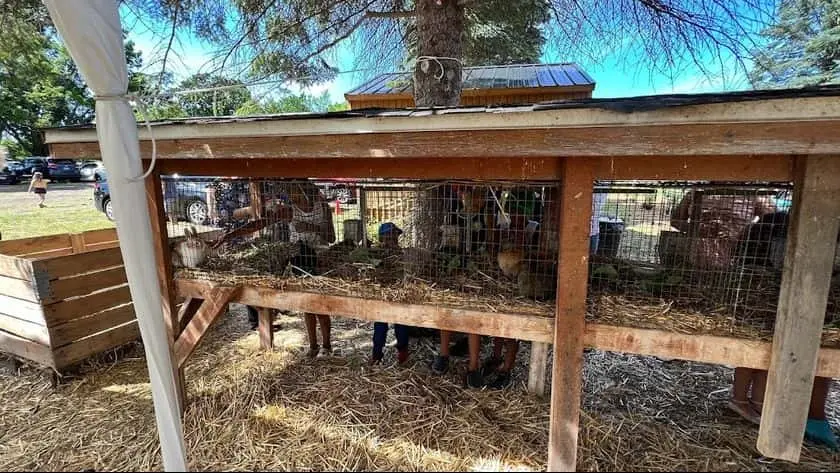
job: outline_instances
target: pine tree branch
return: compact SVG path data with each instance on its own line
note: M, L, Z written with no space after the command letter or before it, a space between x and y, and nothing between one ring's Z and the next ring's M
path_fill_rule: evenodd
M157 89L158 93L161 90L163 78L165 73L168 56L172 48L172 45L176 34L177 20L178 14L181 5L179 1L175 6L173 14L172 27L168 43L163 59L160 78L159 79Z

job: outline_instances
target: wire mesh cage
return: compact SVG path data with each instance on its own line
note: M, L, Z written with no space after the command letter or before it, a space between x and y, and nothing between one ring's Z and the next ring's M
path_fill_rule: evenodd
M181 177L164 181L169 233L177 276L261 285L295 290L495 311L553 315L557 275L557 220L554 216L556 185L537 182L441 181L316 179L254 180L229 178L199 179Z
M625 182L611 181L596 184L593 208L593 254L589 290L590 319L624 325L739 336L763 339L771 338L778 303L793 189L790 183L726 183L641 181ZM831 309L826 322L831 323Z

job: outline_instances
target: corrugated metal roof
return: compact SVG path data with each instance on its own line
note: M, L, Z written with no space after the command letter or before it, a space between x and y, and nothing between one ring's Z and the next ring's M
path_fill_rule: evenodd
M585 86L594 86L595 82L579 65L572 63L559 63L557 64L535 64L492 66L469 67L463 68L463 89L535 88L544 87ZM347 93L346 95L362 95L385 94L410 93L413 80L411 72L399 72L382 74Z

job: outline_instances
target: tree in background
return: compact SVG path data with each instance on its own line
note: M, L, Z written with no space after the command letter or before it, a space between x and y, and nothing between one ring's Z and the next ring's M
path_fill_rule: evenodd
M29 4L22 2L13 11L7 9L5 4L0 4L0 61L0 138L13 156L46 154L40 128L77 124L90 122L93 117L93 98L83 83L74 62L58 40L49 18L40 2ZM142 58L130 41L125 44L131 91L138 90L146 80L138 71L142 65Z
M789 87L806 86L831 83L840 83L840 0L784 0L780 5L776 23L762 31L762 36L769 42L756 53L754 68L749 76L756 87Z
M235 113L238 116L289 113L312 112L321 112L344 110L343 103L337 104L331 103L329 95L326 91L319 96L311 95L306 93L294 94L290 94L277 98L273 98L261 101L252 100L242 105Z
M252 78L276 76L286 79L310 81L329 80L334 72L330 55L340 43L352 46L363 65L379 69L391 69L405 58L410 44L410 31L416 32L417 60L414 66L415 103L420 106L458 104L461 90L461 64L476 58L494 58L494 49L471 52L463 37L473 23L472 17L484 11L530 25L529 16L524 20L512 16L526 0L512 0L510 7L499 0L188 0L123 0L136 11L146 12L160 23L172 25L172 36L177 28L191 28L198 36L219 45L219 54L214 66L220 71L233 69ZM668 72L673 77L699 69L710 74L707 64L718 62L722 68L735 63L746 71L744 60L756 46L750 33L767 24L774 15L776 0L745 0L738 2L699 0L668 1L660 0L547 0L548 20L541 28L550 46L569 60L597 59L620 50L628 69ZM500 60L525 54L518 52L514 54L501 54ZM502 41L511 34L496 34ZM498 33L506 29L487 27Z
M177 95L176 100L181 110L188 116L194 117L201 116L224 116L233 115L236 110L252 98L250 92L241 81L224 77L219 75L212 75L205 73L199 73L191 76L180 83L176 89L185 91L205 88L234 87L218 90Z

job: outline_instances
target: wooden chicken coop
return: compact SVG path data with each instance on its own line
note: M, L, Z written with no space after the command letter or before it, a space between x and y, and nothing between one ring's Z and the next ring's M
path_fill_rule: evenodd
M532 64L468 67L462 69L463 80L462 85L461 106L484 106L528 104L556 100L590 99L596 83L579 65L572 63L558 63L556 64ZM411 72L384 73L345 94L345 98L353 110L370 108L398 109L415 107L412 90L413 78Z
M840 377L840 350L824 321L835 306L829 303L840 213L840 86L812 89L554 102L520 107L388 111L353 111L324 115L170 120L153 125L159 161L148 182L153 228L160 236L157 257L178 374L212 323L230 302L532 341L531 386L538 391L545 378L549 344L553 344L548 470L575 470L584 348L770 370L758 447L766 456L798 461L814 376ZM295 187L313 179L343 178L399 184L415 193L414 206L434 221L417 220L417 229L446 227L445 212L427 210L453 188L467 217L466 241L449 261L460 283L447 289L448 298L422 297L411 290L412 298L390 297L391 289L409 284L406 272L394 279L348 279L351 290L335 290L342 281L335 269L278 284L260 282L281 277L269 265L253 266L255 273L236 279L226 272L236 265L172 271L159 178L162 174L250 178L252 218L260 220L270 213L262 197L274 179ZM790 194L783 266L759 287L772 293L769 330L767 338L737 328L752 323L737 316L744 305L742 294L757 294L757 286L743 285L747 268L758 282L756 265L735 264L738 246L721 258L723 223L710 235L691 227L704 216L685 195L771 196ZM504 233L496 240L475 235L502 222L507 229L538 219L538 238L530 234L509 241L534 244L524 252L544 258L538 262L553 279L541 298L513 297L505 306L493 298L508 288L495 269L480 265L478 255L502 253ZM633 318L609 317L597 296L616 287L638 307L666 299L691 304L701 298L695 294L708 290L733 292L731 324L719 330L700 324L688 328L652 317L638 325ZM608 214L622 202L622 219L631 227L613 250L589 255L593 207L605 187L608 195L601 199ZM45 137L55 156L94 157L99 153L95 129L91 126L48 130ZM673 232L680 209L687 209L685 233L699 243L676 251L661 233ZM711 263L695 258L676 269L671 262L693 253L718 255ZM415 280L445 286L444 271L436 270ZM696 321L715 316L707 305L691 305ZM150 158L150 136L139 129L143 158ZM634 210L663 214L660 218L640 218L638 225L632 223ZM496 209L486 219L472 219L481 208ZM514 196L526 196L509 205L500 201L502 194ZM177 294L187 299L179 311L174 303ZM497 285L483 291L480 278ZM483 198L464 198L477 188ZM517 208L532 212L520 219ZM632 187L648 182L648 191Z

